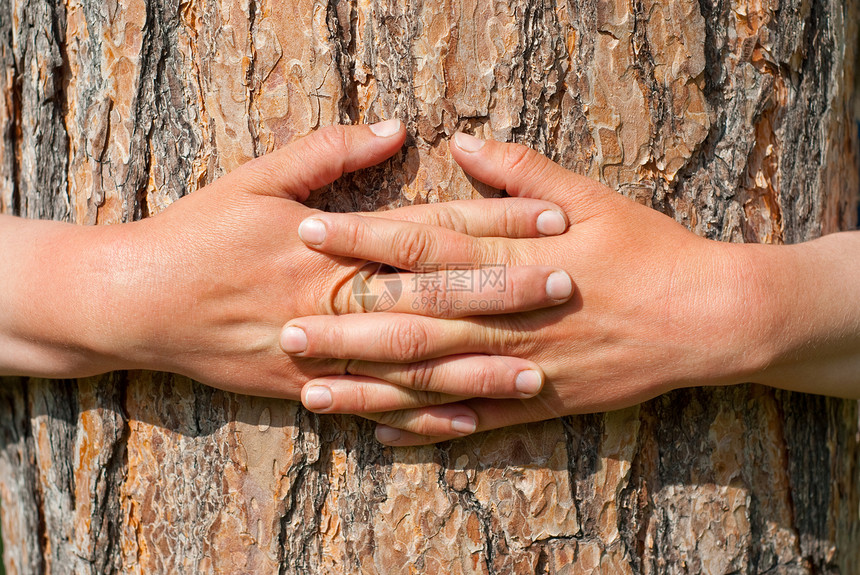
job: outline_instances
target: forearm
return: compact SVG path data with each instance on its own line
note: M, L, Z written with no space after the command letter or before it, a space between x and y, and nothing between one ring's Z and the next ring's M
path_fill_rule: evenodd
M4 246L0 257L3 273L0 279L0 374L63 377L90 375L121 367L110 351L117 336L113 323L108 321L111 285L109 260L110 238L117 235L98 228L85 228L58 222L26 220L9 216L0 216L0 245Z
M780 388L841 397L860 398L860 265L860 232L843 232L794 246L749 246L764 273L760 277L763 288L758 307L760 320L758 336L767 339L758 344L768 352L767 362L751 379L756 382Z

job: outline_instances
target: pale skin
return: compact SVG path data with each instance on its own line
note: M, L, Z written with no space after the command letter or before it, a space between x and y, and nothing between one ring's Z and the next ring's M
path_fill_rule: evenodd
M0 216L0 267L0 375L82 377L119 369L145 369L176 372L216 387L240 393L297 399L304 383L323 374L345 373L346 361L287 357L277 345L282 325L296 317L321 314L348 314L362 311L361 302L352 295L351 284L367 261L309 251L296 234L300 221L322 213L299 204L309 193L348 172L381 162L401 148L407 134L403 125L395 121L372 126L332 127L318 131L281 150L247 164L209 186L179 200L162 213L136 223L92 227ZM390 218L445 227L452 243L470 235L536 238L563 232L568 225L562 210L548 201L508 199L458 201L443 205L409 207L381 214ZM507 276L505 306L510 312L563 304L573 292L569 277L555 266L520 267ZM493 397L531 397L539 391L544 377L538 364L517 357L480 357ZM405 273L402 306L419 296ZM381 260L390 248L381 245L372 260ZM474 430L454 423L454 435ZM370 282L371 294L381 287ZM453 254L465 261L468 254Z
M591 180L573 174L527 148L455 134L450 153L468 175L517 197L550 201L564 208L571 226L564 234L549 238L512 240L460 237L455 241L440 241L450 233L426 226L346 214L315 215L313 224L326 230L304 239L317 252L369 259L379 243L399 246L380 261L401 269L415 269L471 252L473 264L546 265L566 270L575 283L575 295L563 305L514 315L443 319L404 314L385 314L301 317L288 323L282 333L281 346L294 357L349 358L348 375L327 376L310 381L301 393L305 406L320 413L353 413L378 421L377 439L391 445L416 445L451 439L451 419L474 424L477 431L578 413L610 410L632 405L677 388L754 382L784 389L849 398L860 396L860 232L843 232L794 246L740 245L704 240L660 213L637 204ZM543 392L532 398L488 399L479 359L487 355L525 358L540 365L546 376Z

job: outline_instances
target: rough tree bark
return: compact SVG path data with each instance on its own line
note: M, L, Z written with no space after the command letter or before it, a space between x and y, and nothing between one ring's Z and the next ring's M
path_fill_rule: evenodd
M1 0L0 5L0 205L7 213L100 225L146 217L248 160L325 124L401 117L409 126L408 149L384 166L363 172L314 195L315 205L332 210L372 209L474 196L478 193L447 156L446 139L457 129L529 144L571 169L595 177L708 237L727 241L796 242L855 226L859 148L851 117L859 0L333 0L327 3L304 0ZM624 411L565 418L415 449L390 449L373 442L370 424L348 417L315 417L291 402L236 396L162 373L116 373L78 381L7 379L0 390L0 490L5 564L9 573L720 573L860 573L860 428L858 403L749 387L679 391Z

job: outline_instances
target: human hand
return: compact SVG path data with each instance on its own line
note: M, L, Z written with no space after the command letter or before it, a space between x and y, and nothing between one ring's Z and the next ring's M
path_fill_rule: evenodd
M478 431L576 413L611 410L634 404L676 388L696 384L714 385L740 382L767 362L768 345L750 345L751 337L766 332L755 314L742 314L766 299L764 281L738 246L709 241L695 235L666 216L631 201L596 182L571 173L524 146L481 141L459 133L450 149L456 161L473 177L520 198L540 198L564 207L572 226L562 236L537 239L469 239L475 263L553 265L567 271L577 285L573 298L562 306L512 315L443 320L399 314L386 314L303 317L287 324L306 333L307 346L293 357L349 358L348 375L324 377L309 382L303 392L305 405L321 413L355 413L381 422L376 435L383 442L398 445L427 443L450 438L451 418L475 419ZM308 244L319 252L370 259L375 242L399 246L380 261L399 268L416 269L456 258L438 240L438 233L430 228L390 221L362 219L348 214L319 215L328 230L324 241ZM537 363L547 376L543 391L533 399L480 399L495 377L481 368L480 354L519 357ZM330 405L324 409L314 402L323 387L330 395ZM466 397L461 403L433 406Z
M158 215L132 224L87 228L52 222L34 222L8 217L3 218L4 244L10 254L28 254L7 264L2 293L20 295L0 312L0 373L68 377L90 375L110 370L141 368L179 373L216 387L249 394L296 398L304 381L322 373L342 372L346 362L284 357L277 344L281 326L291 318L303 315L359 312L360 302L353 297L351 284L366 262L355 258L333 257L308 250L296 234L300 221L319 212L298 204L311 190L322 187L344 173L375 164L397 152L406 137L402 124L376 126L390 130L377 136L369 126L327 128L247 164L209 186L183 198ZM441 242L452 242L452 252L464 260L453 244L464 245L460 231L480 235L536 236L561 232L567 225L558 207L543 201L487 200L412 207L372 215L449 226ZM547 296L544 284L555 268L520 269L507 279L522 297L506 302L510 309L528 309L560 302ZM404 276L403 306L416 296ZM513 375L498 396L516 395ZM390 248L376 244L369 252L381 260ZM368 282L369 296L379 295L380 282ZM529 361L511 360L524 367L535 368Z

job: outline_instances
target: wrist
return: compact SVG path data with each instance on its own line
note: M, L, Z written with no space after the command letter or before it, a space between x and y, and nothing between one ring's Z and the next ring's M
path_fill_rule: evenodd
M16 249L9 280L3 285L8 307L3 317L2 331L7 350L0 359L0 367L8 374L63 378L88 376L115 370L150 367L145 350L149 335L146 330L151 309L148 299L151 292L146 253L147 245L138 236L139 223L108 226L86 227L56 222L16 220L8 231L17 235L14 245Z
M1 231L6 256L3 262L6 275L2 280L3 299L2 326L3 349L0 353L0 368L4 374L62 377L89 375L109 370L106 360L91 343L103 326L100 322L99 281L90 271L95 268L99 230L59 222L26 220L4 216Z
M723 315L727 330L726 336L727 351L734 360L726 363L732 367L726 375L726 384L755 383L764 383L762 378L785 351L785 330L789 312L794 307L791 302L796 286L794 279L794 258L790 247L758 244L735 244L721 243L719 248L726 254L728 261L723 281L729 307Z
M73 318L80 327L72 336L76 347L82 350L97 373L122 369L162 369L155 348L164 341L162 316L164 312L162 299L170 296L170 289L163 280L162 270L168 262L159 263L156 244L157 234L153 233L152 219L138 222L85 229L90 233L80 235L75 251L86 255L82 257L77 270L78 281L84 289L69 288L77 294L75 299L79 307Z
M860 236L856 231L826 236L810 242L788 246L757 246L760 268L765 271L766 299L759 315L763 338L758 343L766 353L766 360L749 376L748 381L784 389L844 397L858 397L860 361L860 300L857 296L860 279L856 264L856 254L860 252Z
M770 353L765 345L769 341L766 332L769 325L766 294L766 271L761 269L760 254L749 246L697 239L689 251L679 250L680 257L688 264L680 268L673 281L672 299L674 323L680 328L673 338L679 346L670 362L676 365L677 380L668 388L731 385L745 382L769 363Z

